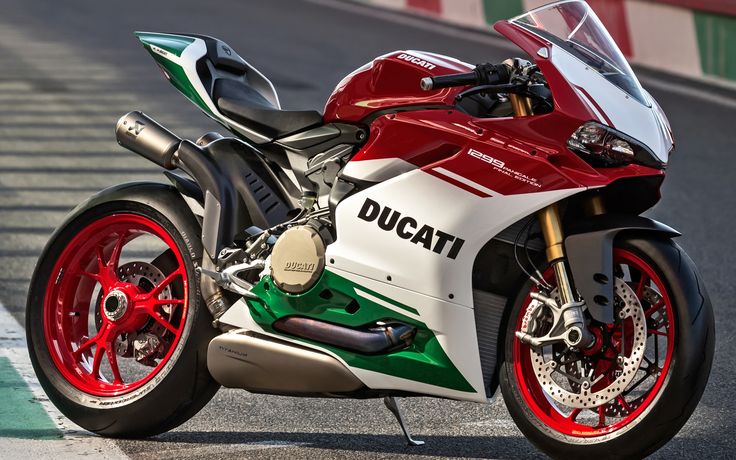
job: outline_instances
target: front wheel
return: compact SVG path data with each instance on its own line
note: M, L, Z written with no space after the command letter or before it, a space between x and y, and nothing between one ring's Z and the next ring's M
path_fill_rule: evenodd
M529 319L533 302L528 293L518 299L508 320L505 337L505 358L501 371L501 386L505 402L517 425L534 444L554 458L640 458L658 449L678 432L695 409L707 382L714 351L714 325L711 304L694 264L679 246L669 240L622 239L616 241L614 248L615 300L615 323L608 325L590 319L588 327L597 339L590 349L577 351L560 344L534 349L518 340L515 335Z
M120 437L145 437L166 431L184 422L206 404L219 388L206 369L206 347L216 332L200 299L195 264L202 253L198 225L181 198L168 187L152 185L114 188L103 192L69 218L47 245L31 281L26 314L26 328L30 355L38 378L49 398L67 417L84 428L102 435Z

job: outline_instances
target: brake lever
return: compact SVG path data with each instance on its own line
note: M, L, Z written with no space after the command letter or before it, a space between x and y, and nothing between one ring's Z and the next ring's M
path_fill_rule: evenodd
M523 88L526 85L519 83L512 83L510 84L488 85L483 85L470 88L456 95L455 100L459 102L464 98L472 95L485 92L488 93L503 93L514 92L515 90Z

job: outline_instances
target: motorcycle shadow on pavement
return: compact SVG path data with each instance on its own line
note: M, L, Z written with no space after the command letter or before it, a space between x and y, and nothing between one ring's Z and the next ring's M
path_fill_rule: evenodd
M211 444L213 452L227 445L229 451L237 451L239 444L244 450L258 446L277 446L290 451L289 447L309 448L319 450L347 451L381 455L389 454L412 455L463 458L491 458L496 459L547 458L536 450L524 437L492 436L466 436L424 435L416 434L416 438L426 442L425 446L411 447L407 446L403 436L320 432L228 432L224 431L204 432L176 431L163 434L149 440L164 443L180 443L204 445ZM160 454L166 455L164 446Z

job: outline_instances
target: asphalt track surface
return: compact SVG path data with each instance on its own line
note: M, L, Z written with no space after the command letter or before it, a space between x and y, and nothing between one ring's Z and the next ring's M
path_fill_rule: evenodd
M193 32L221 37L274 82L285 109L320 108L341 77L376 56L397 49L419 49L447 54L470 62L497 61L517 54L494 38L389 13L374 14L362 7L336 7L332 0L124 2L102 2L39 0L3 0L0 12L0 300L22 325L28 284L35 262L52 230L78 202L106 186L130 180L163 180L158 167L116 146L112 132L118 116L134 108L145 111L182 136L196 137L216 127L167 83L132 34L136 30ZM404 403L412 430L427 446L407 449L396 424L380 401L321 400L261 396L223 389L201 413L174 431L145 441L115 441L130 458L327 458L334 457L389 458L401 456L512 458L541 456L513 425L500 399L491 406L429 399L410 399ZM735 148L736 93L644 71L643 81L668 114L677 139L677 151L671 161L661 201L649 214L682 231L679 241L701 268L716 309L717 351L709 385L697 411L676 438L655 455L659 458L732 458L736 441L735 355L734 250L736 155Z

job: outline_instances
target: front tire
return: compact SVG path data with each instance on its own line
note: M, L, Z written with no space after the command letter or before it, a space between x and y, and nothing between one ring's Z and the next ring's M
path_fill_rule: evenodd
M26 314L26 329L30 356L37 376L48 397L64 415L83 428L105 436L135 438L151 436L173 429L198 412L214 395L219 387L206 369L206 352L209 341L217 334L199 294L199 278L195 270L202 254L198 224L181 197L168 186L136 184L108 189L79 207L52 237L39 261L30 286Z
M505 402L518 427L539 448L554 458L598 458L602 459L641 458L657 450L678 432L695 409L705 388L713 359L715 334L712 308L701 278L693 262L678 245L667 239L631 239L616 240L614 247L614 261L618 274L638 297L646 316L648 358L640 364L649 387L637 390L633 380L620 396L594 409L581 409L566 407L547 393L536 375L524 364L528 358L528 350L515 337L530 301L528 293L521 295L514 305L507 322L500 382ZM606 345L613 348L622 341L612 326L599 325ZM596 363L594 357L606 358L604 346L602 351L590 352L586 362L598 371L605 366ZM621 331L629 327L621 321ZM656 346L657 358L651 354Z

